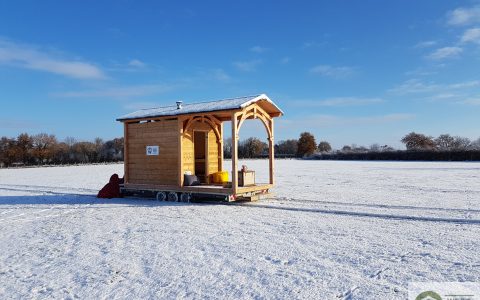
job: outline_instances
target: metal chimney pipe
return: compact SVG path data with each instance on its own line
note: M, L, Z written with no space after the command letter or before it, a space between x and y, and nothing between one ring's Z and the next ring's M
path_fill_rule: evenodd
M177 109L181 109L182 107L182 103L184 102L180 101L176 101Z

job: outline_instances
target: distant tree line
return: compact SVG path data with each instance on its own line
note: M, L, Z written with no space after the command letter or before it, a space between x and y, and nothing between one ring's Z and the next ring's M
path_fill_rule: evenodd
M354 144L350 145L345 145L340 149L334 150L328 141L321 140L317 145L314 135L308 132L302 132L298 139L291 139L279 141L275 145L275 156L283 158L294 157L298 158L340 160L423 160L446 161L476 161L480 160L480 138L474 141L464 137L442 134L436 138L419 133L412 132L404 136L400 141L406 146L406 150L398 150L388 145L373 144L367 147ZM256 138L250 138L239 142L238 149L238 158L263 158L268 157L268 144ZM226 158L231 158L231 139L225 142L224 147L224 153Z
M480 161L480 138L474 141L464 137L456 136L452 136L448 134L442 134L436 138L419 133L411 132L403 137L401 141L405 146L407 150L397 150L387 145L374 144L368 147L354 145L344 145L341 150L333 151L319 145L317 149L312 152L307 153L306 156L313 159L338 160L407 160L444 161Z
M344 146L340 149L334 151L329 142L322 140L317 144L314 135L308 132L302 132L298 139L289 139L280 141L275 144L275 156L279 158L302 158L332 160L414 160L465 161L480 160L480 138L474 141L464 137L443 134L435 138L419 133L412 132L404 136L400 141L405 145L407 150L397 150L387 145L372 144L368 147L360 146L353 144ZM34 135L22 134L15 138L1 137L0 142L0 167L24 166L54 164L68 164L110 162L123 161L124 138L116 138L107 141L97 138L93 141L78 141L70 136L61 141L51 134L41 133ZM238 143L238 158L263 158L268 157L268 144L255 137L251 137ZM224 143L224 158L232 158L231 139L227 139Z
M238 142L238 158L259 158L263 157L268 154L268 144L255 137L250 137L250 138ZM232 138L227 138L224 143L224 158L232 158Z
M306 132L301 134L299 139L290 139L277 142L274 146L275 157L284 158L290 158L309 156L317 151L317 146L315 143L315 138L310 133ZM238 158L263 158L268 157L269 153L268 152L269 148L268 144L255 137L251 137L238 142ZM228 138L224 143L224 158L232 158L231 138ZM324 145L327 142L321 142L321 147L326 147L331 150L330 144Z
M0 142L0 167L24 166L54 164L66 164L107 162L123 161L123 138L116 138L112 140L104 141L100 138L96 138L93 142L87 141L77 141L75 138L69 137L62 141L58 141L55 135L44 133L29 135L26 133L22 133L17 138L1 137Z

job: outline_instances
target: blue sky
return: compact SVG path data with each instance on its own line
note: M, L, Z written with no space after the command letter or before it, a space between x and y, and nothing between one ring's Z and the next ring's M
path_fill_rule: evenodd
M171 104L180 99L186 102L210 100L261 93L267 93L287 114L276 122L276 140L295 138L303 131L311 131L318 140L328 140L337 148L353 143L366 146L377 143L401 147L400 138L412 130L436 136L444 132L476 139L480 134L480 1L372 1L190 1L4 1L0 2L0 135L15 136L22 132L36 133L41 132L55 133L60 139L70 136L88 140L98 136L106 139L122 135L124 129L114 118L137 109ZM260 122L254 121L242 128L241 139L253 135L264 136Z

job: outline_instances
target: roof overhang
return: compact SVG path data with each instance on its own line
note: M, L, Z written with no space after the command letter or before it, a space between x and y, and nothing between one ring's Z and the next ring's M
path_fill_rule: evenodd
M268 113L272 117L278 117L284 114L282 110L265 94L259 94L259 95L205 102L195 103L186 103L182 105L182 108L178 109L174 106L161 107L141 110L125 115L116 119L118 121L124 122L138 120L144 120L167 117L173 117L185 115L205 114L222 112L224 113L240 111L255 103Z

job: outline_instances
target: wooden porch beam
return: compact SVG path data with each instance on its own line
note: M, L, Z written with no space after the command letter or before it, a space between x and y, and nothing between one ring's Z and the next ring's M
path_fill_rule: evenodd
M274 134L273 136L274 128L274 121L272 118L270 121L270 129L271 135L269 138L269 182L272 186L274 183L274 158L275 160L274 153Z

